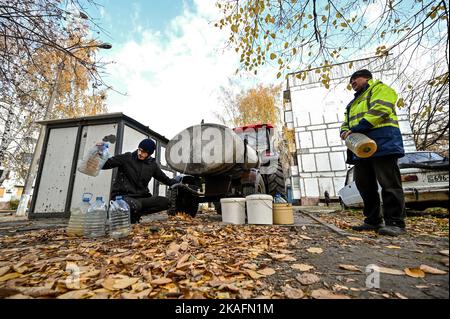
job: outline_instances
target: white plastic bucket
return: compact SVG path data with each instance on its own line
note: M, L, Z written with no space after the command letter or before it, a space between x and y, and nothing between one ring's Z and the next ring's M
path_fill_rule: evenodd
M235 224L245 224L246 215L245 212L245 206L246 198L224 198L220 200L222 211L222 220L224 223Z
M247 210L248 224L273 224L273 211L272 213L273 207L272 203L273 201L273 197L269 195L259 194L252 195L246 196Z

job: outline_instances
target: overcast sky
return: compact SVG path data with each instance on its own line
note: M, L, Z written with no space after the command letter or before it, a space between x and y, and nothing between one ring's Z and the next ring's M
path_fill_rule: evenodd
M98 53L104 61L114 61L107 68L108 75L103 78L118 92L109 91L107 103L109 112L123 112L170 139L186 127L199 123L203 119L207 122L219 122L214 113L222 110L219 100L221 86L228 86L230 77L244 89L259 84L277 84L284 83L283 79L276 80L277 71L267 66L258 70L258 77L242 72L236 76L235 71L239 66L239 57L234 50L226 49L226 40L229 35L229 30L220 30L213 25L221 16L215 5L216 0L172 0L168 1L154 0L95 0L101 5L96 9L91 8L89 13L106 32L99 39L111 43L113 47L111 50L102 50ZM422 54L419 47L409 68L423 72L434 57L430 54ZM350 60L373 55L379 43L376 41L361 48L346 58ZM369 26L375 24L383 8L373 2L365 14ZM404 48L397 47L398 52ZM347 96L351 99L351 91Z
M109 112L123 112L169 138L188 126L200 123L203 118L207 122L218 122L213 112L222 110L218 98L221 86L227 86L229 78L235 77L235 71L238 66L238 55L233 51L225 48L228 34L213 26L218 14L213 0L164 1L146 0L124 1L120 0L96 0L103 6L91 13L110 36L102 35L102 40L113 45L112 50L103 50L99 53L103 60L115 61L107 69L109 75L105 78L106 82L125 95L109 91L107 103ZM247 75L240 76L248 86L262 82L274 83L274 72L270 77L267 70L257 78Z

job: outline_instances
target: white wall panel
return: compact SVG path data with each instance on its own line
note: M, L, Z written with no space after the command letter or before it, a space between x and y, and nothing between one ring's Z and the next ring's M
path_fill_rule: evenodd
M336 122L338 123L333 123L327 124L327 127L330 128L336 128L341 129L339 128L343 125L342 124L341 122Z
M334 171L346 170L346 168L344 152L332 152L329 154L330 158L331 166L331 170Z
M300 132L298 133L300 145L301 150L302 149L311 148L313 147L313 143L312 136L311 132Z
M68 128L55 128L50 130L50 132L43 165L39 187L37 194L34 213L61 213L65 211L66 200L70 178L78 127L70 127Z
M166 148L163 146L161 146L160 151L160 162L162 166L166 166L168 165L166 159Z
M348 150L347 149L345 145L341 146L332 147L331 150L333 152L344 151Z
M321 153L319 154L315 154L316 161L317 167L317 171L322 172L326 172L331 170L330 162L329 158L328 153Z
M320 130L318 131L313 131L313 143L315 148L323 147L327 147L328 146L326 136L325 130Z
M293 177L292 178L292 185L293 189L297 189L301 188L300 179L300 178L295 176Z
M334 180L334 184L336 197L339 191L339 190L345 186L345 183L346 177L335 177Z
M291 169L291 175L293 176L297 176L299 173L298 166L295 165L290 167Z
M303 170L301 171L306 172L315 172L316 170L315 158L314 154L303 154L305 155L301 155L301 165Z
M151 192L153 196L154 192L154 186L155 182L154 178L152 178L149 183L148 186L148 190L149 188L150 194Z
M317 181L319 181L319 191L320 197L324 197L324 196L326 190L328 192L330 196L335 196L335 190L333 184L333 179L331 178L321 178Z
M293 122L293 112L291 111L285 111L285 122Z
M306 178L308 179L304 179L305 187L305 196L308 197L316 197L320 196L318 182L319 181L315 178Z
M298 122L298 126L307 126L311 125L310 117L309 116L309 112L308 112L298 111L300 112L295 112L295 116L296 116Z
M326 133L327 137L328 145L331 146L340 146L342 145L342 141L340 137L340 133L339 129L335 129L337 128L333 129L327 129Z
M321 178L324 177L335 177L335 172L317 172L315 173L311 173L309 177Z
M318 112L310 112L311 121L311 125L317 125L326 123L324 121L323 115L320 111Z
M159 186L159 191L158 196L166 196L166 194L167 186L163 184L160 183Z
M324 116L325 123L329 123L338 122L338 115L334 110L332 111L327 111L323 114Z
M325 124L321 124L319 125L312 125L307 127L307 129L308 131L323 130L327 128L327 125Z
M319 153L330 152L331 150L331 148L327 147L324 147L320 148L314 148L309 150L311 154L312 153Z

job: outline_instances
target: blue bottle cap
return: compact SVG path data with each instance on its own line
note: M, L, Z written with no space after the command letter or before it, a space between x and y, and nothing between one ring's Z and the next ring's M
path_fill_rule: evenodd
M121 200L124 198L121 196L116 196L116 200Z
M85 202L89 203L90 199L86 197L85 197L81 200L84 202Z

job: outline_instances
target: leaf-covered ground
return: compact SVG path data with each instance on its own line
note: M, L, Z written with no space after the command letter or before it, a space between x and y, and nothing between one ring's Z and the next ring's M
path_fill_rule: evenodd
M165 214L134 226L130 237L118 240L108 238L92 239L68 237L63 228L33 230L0 236L0 298L197 298L295 298L448 298L448 238L436 239L417 237L412 241L409 236L401 239L381 238L366 236L340 236L324 226L313 221L300 225L289 227L283 226L223 225L215 214L205 213L194 219L183 215L168 218ZM380 269L379 288L367 287L366 266L376 264Z
M410 210L407 210L407 215L406 222L408 234L412 236L427 235L441 237L449 237L449 218L448 209L438 208L434 208L419 212ZM320 218L327 222L336 226L346 231L351 231L351 226L359 224L363 222L364 218L362 210L349 210L337 210L336 212L329 214L319 214Z

